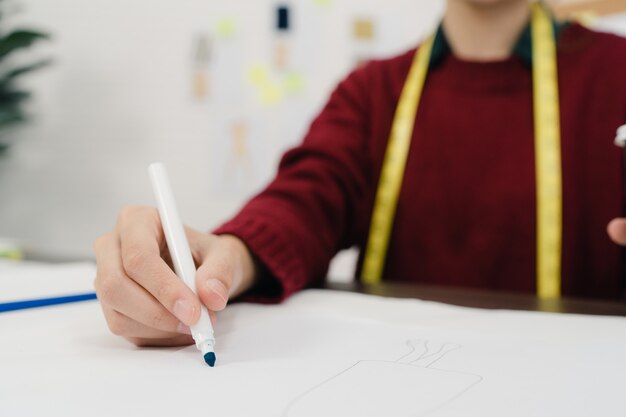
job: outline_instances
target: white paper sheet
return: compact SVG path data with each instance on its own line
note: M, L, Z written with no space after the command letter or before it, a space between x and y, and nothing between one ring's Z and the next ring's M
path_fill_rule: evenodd
M207 368L195 347L164 349L139 349L108 333L97 301L0 315L0 416L275 416L524 416L626 416L624 389L626 382L626 318L479 310L414 300L399 300L311 289L295 296L280 306L243 304L233 305L220 315L217 325L217 367Z
M0 260L0 303L77 294L92 292L96 269L94 263L84 262L55 264L31 262L21 262Z

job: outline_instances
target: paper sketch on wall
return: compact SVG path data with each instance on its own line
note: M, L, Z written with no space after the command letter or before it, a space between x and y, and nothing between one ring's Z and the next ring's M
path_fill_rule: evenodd
M212 48L210 36L206 33L197 34L194 40L193 68L192 89L194 97L200 100L207 98L210 93L210 76L211 50Z
M276 22L275 26L276 30L273 62L274 62L274 68L280 71L287 69L289 65L291 26L290 9L284 5L276 7Z
M395 361L373 360L361 360L298 396L286 407L283 417L325 416L329 415L348 416L381 416L385 415L397 417L404 416L418 417L425 416L449 404L464 394L483 379L481 376L464 372L434 368L434 364L450 352L461 348L461 345L451 343L437 344L424 340L407 340L410 351Z
M227 159L225 177L230 186L236 189L240 189L253 182L254 176L253 164L250 155L250 151L248 141L249 138L248 125L244 120L237 120L231 124L230 147L230 151Z
M376 36L376 31L375 22L369 18L360 17L353 20L352 30L355 54L354 59L354 65L359 66L373 57L374 53L374 47Z

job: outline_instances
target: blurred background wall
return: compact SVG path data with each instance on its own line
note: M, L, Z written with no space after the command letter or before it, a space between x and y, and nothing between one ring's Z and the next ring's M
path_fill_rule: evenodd
M265 0L14 0L10 20L12 24L40 29L51 34L52 39L39 45L28 54L55 59L53 65L29 76L23 83L35 94L28 107L33 120L12 133L10 151L0 158L0 237L14 239L36 257L69 259L92 257L91 244L96 237L112 228L119 208L129 204L154 204L145 167L152 161L164 161L168 167L184 222L198 229L211 229L234 213L242 203L272 177L281 152L298 142L336 83L363 59L392 56L413 46L437 25L445 0L298 0L277 2ZM626 33L626 14L615 14L597 21L599 28Z

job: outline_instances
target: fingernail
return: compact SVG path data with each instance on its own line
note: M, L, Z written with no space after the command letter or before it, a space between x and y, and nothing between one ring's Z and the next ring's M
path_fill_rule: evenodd
M189 301L185 300L177 300L174 305L173 310L174 315L182 322L191 324L195 316L195 308Z
M216 279L211 278L206 281L206 285L209 291L212 292L218 296L225 305L228 298L228 291L222 282Z
M191 328L183 323L179 323L177 327L177 332L184 334L191 335Z

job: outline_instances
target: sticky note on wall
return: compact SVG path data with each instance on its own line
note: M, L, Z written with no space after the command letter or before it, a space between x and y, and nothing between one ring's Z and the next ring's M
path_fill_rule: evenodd
M332 0L313 0L313 3L318 6L323 7L327 7L331 6L332 2Z
M211 40L207 34L198 34L195 40L194 57L194 61L196 66L203 66L207 65L210 61L211 57Z
M276 8L276 27L277 33L274 42L274 65L275 69L280 71L284 70L289 66L290 46L290 30L292 29L291 12L289 8L285 5L281 5Z
M375 30L374 23L371 19L365 18L356 18L353 23L353 35L357 40L368 41L373 40L375 36Z
M210 81L209 66L211 59L211 40L208 34L200 34L196 36L194 48L193 77L192 83L193 87L193 93L196 98L201 99L205 98L209 95L210 89Z
M236 25L235 21L231 18L221 18L217 23L215 29L217 36L223 39L228 39L233 37L236 31Z
M285 5L277 6L276 15L276 29L279 31L287 31L291 29L290 13L290 9Z

